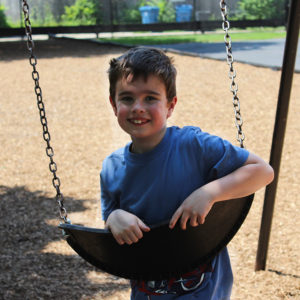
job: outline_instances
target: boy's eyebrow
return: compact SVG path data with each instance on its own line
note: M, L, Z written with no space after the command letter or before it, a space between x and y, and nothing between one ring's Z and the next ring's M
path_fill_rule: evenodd
M160 95L160 93L156 91L150 90L146 90L142 91L142 93L147 94ZM118 93L118 96L130 95L134 94L130 91L122 91Z

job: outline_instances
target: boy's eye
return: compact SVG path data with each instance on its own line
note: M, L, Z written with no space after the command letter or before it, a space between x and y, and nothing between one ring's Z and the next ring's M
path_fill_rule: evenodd
M153 96L148 96L144 99L147 101L152 101L157 100L157 98Z
M133 98L129 96L125 96L121 98L120 101L125 102L129 102L133 101Z

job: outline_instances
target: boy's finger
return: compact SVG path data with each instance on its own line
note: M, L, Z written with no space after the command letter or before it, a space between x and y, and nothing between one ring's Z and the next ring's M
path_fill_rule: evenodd
M204 224L205 221L205 217L199 216L198 219L198 223L200 224Z
M135 243L139 241L138 240L142 237L142 232L141 235L136 233L137 232L131 232L129 233L128 234L128 239L131 243Z
M115 238L118 244L123 245L125 243L123 239L119 237L117 237Z
M126 244L131 245L133 243L129 237L127 236L122 239L124 240Z
M189 218L189 215L184 213L181 217L181 222L180 220L181 228L184 230L186 230L186 224Z
M172 217L170 222L169 224L169 228L173 229L175 225L180 217L182 213L182 209L180 206L176 211Z
M199 225L198 220L198 219L197 215L194 215L194 216L190 218L190 225L193 227L195 227Z
M139 228L146 232L150 231L150 229L143 221L139 219L138 222L138 224Z
M124 235L123 239L125 240L126 244L130 245L134 243L137 243L138 242L140 238L142 238L143 235L141 231L139 229L140 233L141 234L137 234L136 231L127 232L125 237Z
M138 228L135 228L133 232L132 232L136 238L137 239L136 242L143 237L143 233L140 227L136 227Z

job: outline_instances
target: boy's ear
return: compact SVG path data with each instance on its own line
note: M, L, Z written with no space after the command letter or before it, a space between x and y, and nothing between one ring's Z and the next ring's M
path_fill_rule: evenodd
M115 102L112 98L113 97L109 96L109 100L114 112L115 116L117 116L117 108Z
M169 102L168 103L168 111L167 118L169 118L172 114L177 102L177 96L174 96L172 100Z

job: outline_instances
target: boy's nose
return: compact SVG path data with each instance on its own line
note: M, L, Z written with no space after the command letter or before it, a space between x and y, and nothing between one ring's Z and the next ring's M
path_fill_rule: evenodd
M145 112L145 109L143 104L142 101L137 99L136 101L135 99L132 109L132 111L136 113L140 113Z

